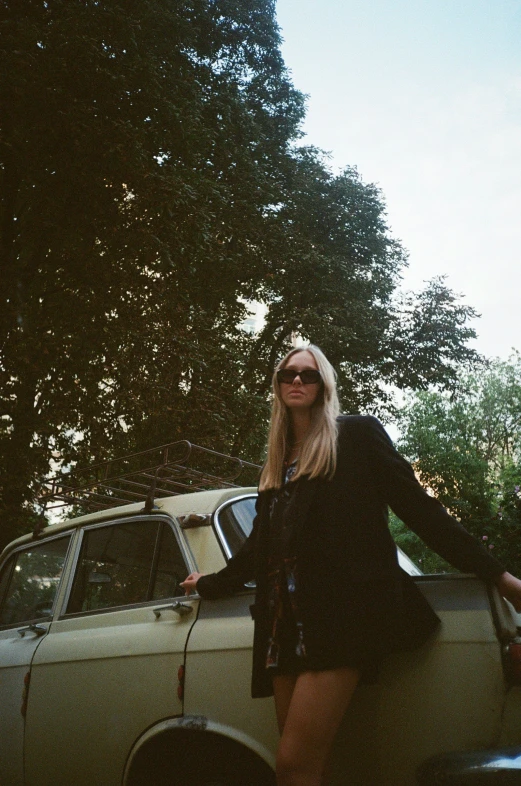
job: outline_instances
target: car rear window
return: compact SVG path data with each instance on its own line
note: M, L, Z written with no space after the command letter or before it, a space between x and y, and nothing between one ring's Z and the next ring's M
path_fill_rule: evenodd
M255 508L256 496L251 496L232 500L224 505L216 511L215 522L216 528L227 557L230 558L237 553L240 548L251 532L256 512Z

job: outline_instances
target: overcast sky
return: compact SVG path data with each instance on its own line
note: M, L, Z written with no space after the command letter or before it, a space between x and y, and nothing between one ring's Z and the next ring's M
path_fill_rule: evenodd
M448 285L483 315L475 324L479 336L475 347L487 356L507 357L513 346L521 350L521 0L277 0L277 15L284 39L282 51L296 87L309 95L305 141L330 152L334 169L355 164L364 180L378 184L385 197L390 227L410 253L409 266L403 286L417 290L433 275L447 274Z

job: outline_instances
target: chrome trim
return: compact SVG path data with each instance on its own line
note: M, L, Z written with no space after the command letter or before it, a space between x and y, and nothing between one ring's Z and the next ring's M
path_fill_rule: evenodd
M193 612L193 607L178 601L176 601L172 604L166 605L155 608L153 608L153 612L157 620L161 617L162 612L167 611L172 611L176 612L180 617L185 616Z
M30 624L18 629L18 632L21 638L24 638L26 633L33 632L38 637L48 632L48 628L47 628L40 624L32 623Z
M43 544L60 538L71 537L74 535L74 530L72 527L70 531L66 530L56 533L48 537L24 543L21 544L9 551L5 551L4 559L0 565L0 574L5 565L5 564L12 555L20 551L28 551L32 548L35 548Z
M62 604L58 613L58 619L62 619L64 615L70 595L74 578L76 571L83 542L84 533L83 529L78 528L75 533L76 537L75 541L75 551L71 558L72 562L63 596Z
M249 493L230 498L217 507L212 516L212 524L222 551L227 561L228 561L232 558L232 554L227 543L219 522L219 515L224 508L239 501L246 499L256 499L258 495L257 493Z
M105 614L132 611L138 609L154 608L160 602L167 601L172 601L172 604L178 602L196 601L201 599L198 594L188 596L182 595L170 598L165 598L160 601L158 599L118 606L113 606L71 613L65 613L57 617L60 621Z

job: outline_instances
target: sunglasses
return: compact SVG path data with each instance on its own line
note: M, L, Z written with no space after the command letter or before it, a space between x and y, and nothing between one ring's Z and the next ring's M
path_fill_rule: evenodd
M321 376L319 370L307 369L299 372L292 369L281 369L276 372L277 379L279 383L292 384L298 375L303 385L314 384L321 382Z

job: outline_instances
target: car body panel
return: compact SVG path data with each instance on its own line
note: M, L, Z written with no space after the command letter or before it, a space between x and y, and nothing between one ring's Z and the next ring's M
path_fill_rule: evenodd
M494 745L499 737L505 690L500 651L486 626L487 611L440 610L436 608L436 592L442 584L437 581L418 584L441 618L442 623L437 633L418 651L391 655L383 666L377 685L359 687L339 732L334 756L336 779L332 782L342 784L347 772L359 786L384 783L388 786L414 786L416 765L437 752L461 748L470 749ZM464 589L472 596L485 590L482 584L476 579L463 579ZM459 576L449 581L461 586ZM460 629L459 619L466 620Z
M192 631L187 645L186 662L185 712L190 715L203 715L218 723L240 730L271 752L271 763L274 764L274 756L278 739L278 733L273 700L269 698L252 700L250 695L253 624L249 608L253 601L252 592L214 601L202 601L198 621Z
M250 698L253 589L247 589L231 598L208 601L193 595L72 613L67 610L85 531L150 516L170 522L183 553L187 571L214 572L225 566L229 552L214 514L235 500L255 497L255 489L231 488L157 499L154 513L145 513L142 503L92 514L45 528L37 542L71 531L72 541L55 600L52 618L43 622L48 632L38 638L33 634L20 638L16 625L0 631L0 664L8 678L2 708L9 732L0 742L0 748L8 763L0 771L6 785L23 786L50 783L62 786L122 785L130 770L134 755L166 731L189 729L221 735L245 747L273 767L278 736L273 700ZM521 688L506 683L502 648L517 634L521 619L496 591L475 577L456 574L424 576L405 554L397 552L401 566L411 574L442 621L438 631L419 651L391 654L382 668L377 685L360 685L342 723L333 754L334 785L339 786L348 780L355 786L415 786L415 767L433 755L459 749L468 751L521 744ZM25 780L21 767L23 678L32 664L25 730ZM36 541L28 534L9 546L2 555L2 565L14 550L28 548ZM178 666L185 664L184 699L178 695ZM324 604L335 602L333 587L321 589ZM170 608L176 600L193 610L181 615ZM200 523L178 523L192 513L200 514Z
M19 586L6 601L2 609L0 642L0 782L14 786L22 786L24 779L24 768L23 764L25 719L29 686L30 668L36 651L48 633L52 610L57 608L58 599L64 578L64 569L73 538L66 535L49 538L44 544L11 549L8 567L9 580L4 587L6 591L20 580ZM44 576L33 573L37 565L31 563L31 556L38 552L55 551L58 547L61 578L57 584L46 577L44 555L42 567ZM23 612L23 598L25 593L37 600L50 592L52 596L49 608L43 608L46 604L39 604ZM13 621L8 621L11 615L15 615Z
M28 633L22 638L15 629L0 631L0 703L1 711L0 732L0 783L10 784L10 786L23 786L23 766L24 718L21 711L25 692L24 680L30 672L30 667L34 654L42 639L34 633ZM48 622L44 625L48 629Z
M486 586L475 577L451 576L419 579L420 587L441 618L442 623L437 634L418 651L391 655L384 665L377 685L359 687L339 733L334 755L335 784L344 784L347 772L357 786L373 786L376 782L390 786L413 786L415 766L436 752L462 747L470 749L494 744L500 734L505 691L500 649L493 628ZM195 715L200 714L248 732L275 751L278 737L271 699L250 700L251 652L252 624L248 608L254 596L245 594L233 598L202 602L198 622L191 633L187 649L185 711Z
M153 611L164 603L85 617L57 620L33 662L29 704L26 722L26 783L36 785L45 782L63 786L99 783L108 786L119 784L129 750L142 731L159 719L182 714L182 704L177 694L177 673L184 660L185 643L196 616L198 602L194 600L186 604L193 608L193 614L180 617L173 611L162 612L157 620ZM60 744L67 753L66 757L55 757L56 729L60 729Z

